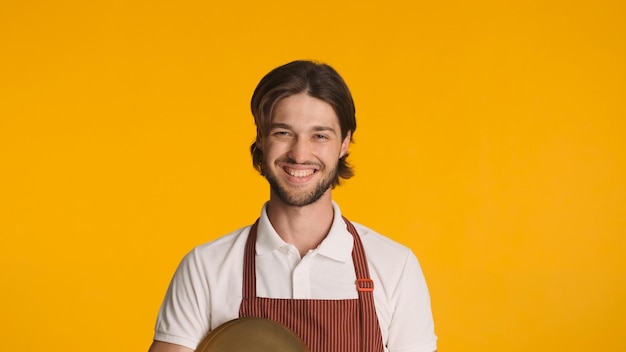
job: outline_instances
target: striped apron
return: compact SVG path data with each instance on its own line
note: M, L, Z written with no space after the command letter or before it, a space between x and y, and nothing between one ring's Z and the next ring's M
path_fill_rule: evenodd
M311 352L384 352L381 333L375 309L373 295L373 282L370 278L364 251L359 235L354 227L348 220L344 218L349 232L353 235L354 245L352 256L357 280L355 284L358 291L358 299L325 300L321 299L279 299L256 297L255 245L258 221L252 226L246 244L244 258L243 286L242 291L243 297L238 317L259 317L273 320L289 328L305 342Z

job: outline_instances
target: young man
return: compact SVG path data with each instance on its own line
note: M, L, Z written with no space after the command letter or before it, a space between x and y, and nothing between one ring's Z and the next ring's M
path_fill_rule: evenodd
M257 128L257 137L251 148L254 167L270 182L270 197L256 223L194 249L182 261L173 278L159 313L151 352L194 351L207 333L226 322L239 317L250 316L269 318L289 328L304 341L312 352L378 352L389 351L432 352L437 349L428 291L418 260L409 249L359 224L353 224L342 217L339 207L332 201L331 190L343 180L354 175L346 160L356 125L354 104L347 86L337 72L329 66L308 61L295 61L273 70L261 80L252 97L251 106Z

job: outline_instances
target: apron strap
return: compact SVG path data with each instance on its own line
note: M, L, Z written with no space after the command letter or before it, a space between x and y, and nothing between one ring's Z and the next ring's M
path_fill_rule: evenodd
M356 284L359 298L361 326L362 346L361 351L384 351L384 349L381 337L380 327L376 313L373 294L374 288L374 283L370 277L364 249L358 233L352 223L345 218L343 218L349 232L353 235L354 241L354 248L352 252L352 256L355 267L356 279Z
M242 291L243 299L249 299L256 298L256 271L255 273L256 265L255 260L256 234L259 221L258 218L252 226L249 232L245 248L244 256L243 279L243 284Z

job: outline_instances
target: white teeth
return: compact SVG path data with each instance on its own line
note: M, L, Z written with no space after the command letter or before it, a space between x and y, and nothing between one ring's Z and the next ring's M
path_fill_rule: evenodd
M294 177L306 177L312 175L314 172L314 170L287 170L290 175Z

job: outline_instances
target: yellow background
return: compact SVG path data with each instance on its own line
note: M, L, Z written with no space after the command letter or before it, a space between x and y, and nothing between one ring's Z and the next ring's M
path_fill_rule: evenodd
M268 195L267 183L253 171L247 149L255 134L248 106L252 91L261 76L276 66L301 57L329 62L344 76L354 93L359 124L351 151L357 175L334 193L345 214L411 247L420 259L430 287L440 351L625 351L624 327L626 323L626 11L622 1L248 1L33 1L3 0L0 7L0 342L6 351L143 351L150 345L155 316L171 276L181 257L192 247L254 221Z

